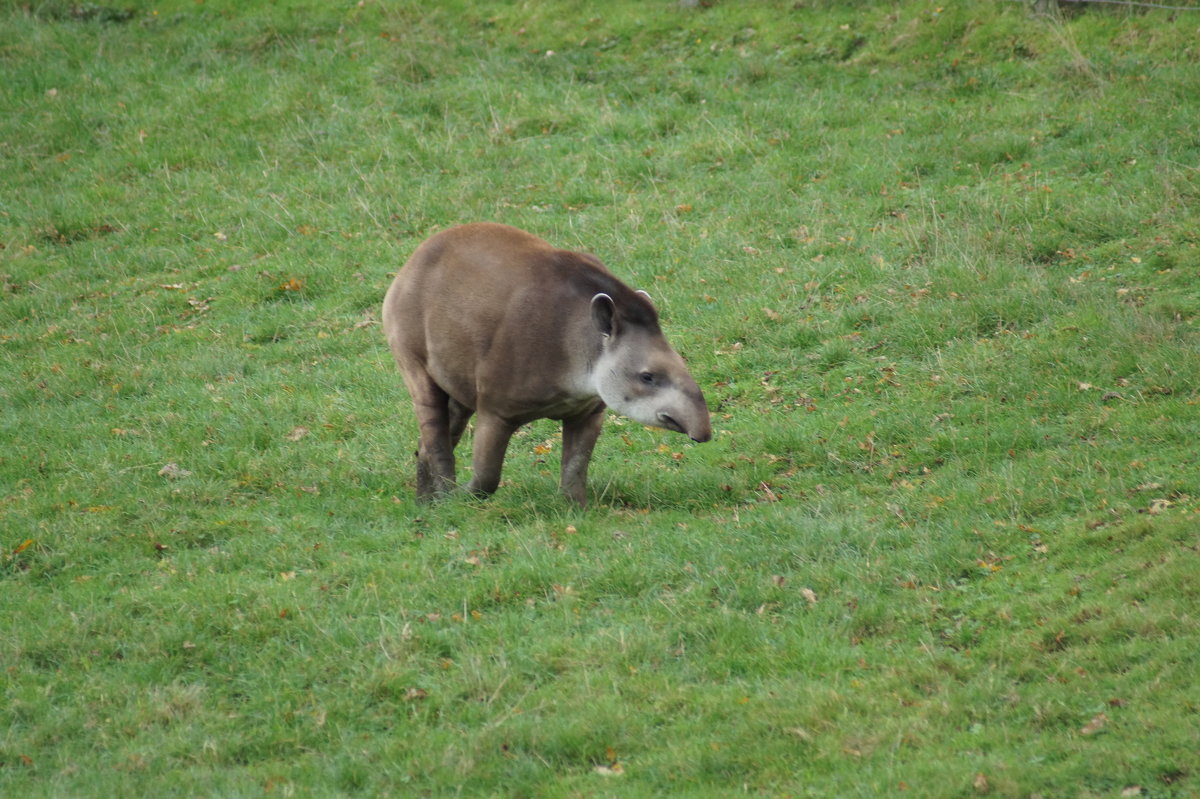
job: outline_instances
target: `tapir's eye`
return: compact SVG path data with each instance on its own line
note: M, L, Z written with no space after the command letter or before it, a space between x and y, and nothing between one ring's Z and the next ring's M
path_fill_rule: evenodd
M654 373L647 371L642 371L639 376L642 383L646 385L653 385L655 381L655 377Z

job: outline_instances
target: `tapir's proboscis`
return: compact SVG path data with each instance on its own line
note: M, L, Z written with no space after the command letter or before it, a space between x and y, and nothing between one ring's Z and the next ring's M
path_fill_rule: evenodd
M658 314L648 295L622 284L595 256L556 248L527 232L496 223L472 223L442 231L422 243L398 273L385 298L381 317L387 339L411 396L420 431L417 458L417 497L426 501L455 488L455 448L471 416L476 414L470 492L483 495L496 491L508 442L518 427L539 418L562 420L561 489L578 506L587 504L586 474L607 408L642 423L682 433L700 443L712 438L710 416L700 388L659 328Z

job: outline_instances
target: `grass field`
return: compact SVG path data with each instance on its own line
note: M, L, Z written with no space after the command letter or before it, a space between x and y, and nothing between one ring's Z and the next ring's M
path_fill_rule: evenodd
M134 1L113 7L38 0L0 7L0 796L850 796L1191 797L1200 785L1200 12L1088 7L1056 18L1032 16L1022 3L713 2L513 3ZM415 422L377 321L389 278L425 236L462 221L516 224L562 246L594 252L631 285L649 290L713 409L715 441L704 445L612 417L595 452L589 509L575 510L557 493L558 428L544 421L518 433L495 497L414 503Z

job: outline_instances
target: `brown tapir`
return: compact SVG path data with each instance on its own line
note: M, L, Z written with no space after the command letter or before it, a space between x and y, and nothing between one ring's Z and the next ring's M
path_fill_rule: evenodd
M450 491L455 485L454 450L472 413L478 414L474 436L472 493L491 494L498 486L507 443L518 427L540 417L563 422L561 488L570 499L585 506L587 468L608 406L638 422L683 433L699 443L711 439L710 418L703 395L682 360L660 331L657 313L648 296L623 284L592 255L558 249L529 233L496 223L473 223L442 231L422 243L397 275L384 300L382 319L387 339L413 401L420 432L417 460L417 497L423 500Z

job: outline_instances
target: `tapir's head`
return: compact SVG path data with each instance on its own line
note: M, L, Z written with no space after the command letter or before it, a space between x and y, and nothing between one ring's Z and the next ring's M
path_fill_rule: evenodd
M594 378L599 397L613 410L638 422L682 433L701 443L712 438L710 416L703 395L679 355L669 344L659 328L657 315L643 291L636 296L627 299L638 308L618 309L615 300L607 293L596 293L591 302L592 321L602 337L602 351L594 367Z

